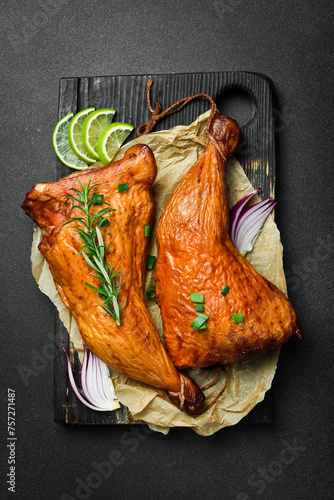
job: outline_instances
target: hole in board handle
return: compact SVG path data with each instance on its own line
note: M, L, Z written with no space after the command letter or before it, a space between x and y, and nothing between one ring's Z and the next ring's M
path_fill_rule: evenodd
M254 98L248 93L240 89L230 88L225 90L217 96L216 102L219 113L230 117L237 121L240 127L244 127L253 119L257 112L256 104Z

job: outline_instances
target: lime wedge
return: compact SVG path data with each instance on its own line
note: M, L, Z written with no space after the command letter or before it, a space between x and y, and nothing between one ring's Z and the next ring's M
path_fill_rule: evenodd
M134 128L132 125L120 122L116 122L106 127L101 134L97 142L96 148L99 158L102 162L105 165L109 164L128 136Z
M103 109L97 110L88 115L85 120L83 124L82 135L82 143L88 154L97 160L99 160L98 154L96 150L96 145L100 136L102 132L107 126L111 124L115 113L115 109L109 108L111 109Z
M72 119L69 125L68 134L69 143L72 149L76 156L86 163L89 164L95 163L96 159L88 153L83 145L82 140L82 134L83 124L88 115L95 111L95 107L91 107L83 110L77 113Z
M57 124L53 132L52 141L55 152L62 163L71 168L78 170L83 170L87 168L87 164L77 157L74 153L69 143L68 136L68 131L69 125L73 117L73 113L70 113L60 120Z

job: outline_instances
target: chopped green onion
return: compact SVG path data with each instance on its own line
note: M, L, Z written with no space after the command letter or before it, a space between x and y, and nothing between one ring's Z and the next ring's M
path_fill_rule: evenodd
M146 297L150 299L156 299L156 295L155 284L154 284L150 286L146 293Z
M202 294L196 294L192 293L191 296L191 301L195 303L204 303L204 295Z
M204 310L204 306L201 304L199 304L195 306L195 311L198 312L203 312Z
M119 193L123 192L128 191L128 189L129 187L127 182L123 183L118 184L118 191Z
M206 322L209 318L210 317L203 313L200 313L193 322L192 321L191 327L197 330L199 330Z
M104 217L106 218L102 218L102 219L98 225L100 226L98 227L103 227L111 225L110 224L110 223L108 219L109 218Z
M221 292L221 294L225 296L228 292L230 288L228 288L230 287L226 285Z
M147 269L149 269L149 270L153 269L155 263L156 257L151 255L148 255L147 260Z
M102 204L103 202L103 194L94 193L92 196L92 204Z
M207 328L206 323L205 323L197 330L203 330Z
M240 323L244 321L244 317L242 313L237 313L239 314L232 314L231 316L232 318L234 323Z
M149 237L150 233L150 226L145 226L145 237Z

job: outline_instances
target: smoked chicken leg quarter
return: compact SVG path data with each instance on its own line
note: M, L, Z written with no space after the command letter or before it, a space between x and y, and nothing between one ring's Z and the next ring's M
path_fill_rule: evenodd
M225 166L238 147L241 135L239 127L235 121L225 116L216 116L211 127L209 143L200 157L177 186L165 207L158 225L157 236L158 253L155 276L157 301L160 307L167 349L176 366L180 369L196 369L217 364L236 363L286 342L294 334L302 338L302 332L297 324L296 315L288 299L277 287L260 275L239 252L229 237L229 211L225 179ZM208 317L203 329L194 327L193 323L198 314L190 294L199 294L204 302L204 314ZM227 285L229 289L225 296L221 292Z
M179 372L166 351L144 301L144 288L148 242L148 238L145 234L145 227L153 224L154 214L153 200L150 190L157 173L155 158L150 148L145 145L135 145L126 152L122 160L102 167L88 169L68 176L55 182L37 184L29 192L22 206L26 213L41 227L43 236L39 249L47 261L60 297L77 322L82 338L90 351L111 367L131 378L166 391L173 403L190 413L200 408L204 400L204 395L194 381L185 374ZM82 213L68 196L73 196L73 188L79 190L81 185L86 187L89 183L93 186L92 193L103 195L103 200L114 210L109 217L110 224L99 228L106 248L106 262L117 271L122 270L122 279L118 302L125 305L120 318L120 326L103 308L103 299L96 290L100 285L92 268L86 264L84 257L80 251L82 244L75 221L68 225L63 225L71 219L81 217ZM128 189L123 192L118 192L118 185L128 183ZM91 210L96 212L102 208L93 204ZM93 285L95 289L90 288L86 283Z

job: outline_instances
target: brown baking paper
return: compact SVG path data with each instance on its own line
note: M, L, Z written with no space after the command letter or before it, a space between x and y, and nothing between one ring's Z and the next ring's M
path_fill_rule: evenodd
M244 417L260 402L271 385L275 372L280 349L277 348L247 361L227 367L228 384L226 390L213 407L205 413L196 417L192 417L177 409L170 401L165 392L131 379L111 369L111 374L119 401L128 407L134 418L146 422L152 429L167 434L171 427L190 427L197 433L204 436L211 435L224 427L236 424ZM180 126L164 131L151 133L140 137L122 147L114 160L121 159L128 148L135 144L142 143L147 144L153 150L158 167L158 174L152 190L155 201L155 223L151 232L149 254L156 255L156 230L158 221L164 207L176 185L203 152L204 146L203 132L209 111L188 126ZM266 277L286 294L286 285L282 261L282 248L279 231L271 215L265 223L255 243L253 250L245 256L260 274ZM62 302L57 292L47 263L38 250L38 244L41 238L41 230L36 225L32 248L32 266L33 274L42 292L48 295L58 309L60 318L69 332L70 338L82 359L82 340L76 322ZM251 185L239 163L233 159L228 162L226 173L228 198L230 207L255 188ZM202 387L215 377L215 370L197 370L188 372ZM155 301L147 299L147 305L163 340L160 311ZM225 376L222 372L219 382L205 392L207 405L213 400L225 383ZM153 283L153 271L148 271L145 290Z

